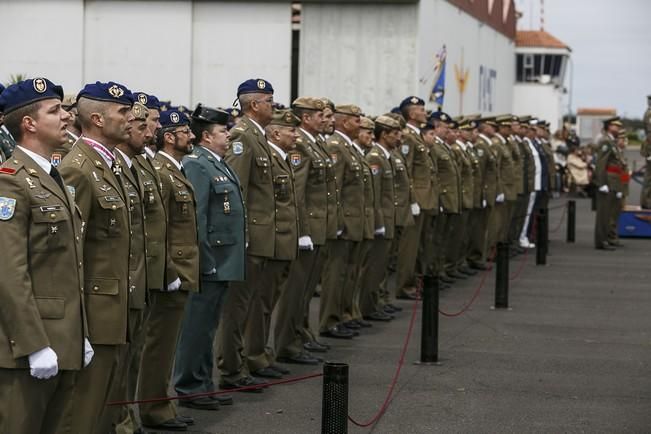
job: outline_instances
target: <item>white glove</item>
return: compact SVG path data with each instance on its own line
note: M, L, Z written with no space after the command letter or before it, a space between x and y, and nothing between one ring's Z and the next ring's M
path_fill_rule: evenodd
M339 237L343 234L343 230L339 229L341 230L337 230L336 236Z
M497 195L496 200L497 203L503 203L505 199L504 193L501 193Z
M312 241L310 236L300 236L298 240L298 246L300 250L314 250L313 242Z
M419 203L412 203L411 206L411 212L413 216L417 216L420 214L421 210L419 205L417 204Z
M168 292L172 292L177 291L179 290L181 286L181 282L180 278L177 278L176 280L169 284L168 283L167 290Z
M621 199L623 197L623 193L621 192L617 192L616 194L616 198L619 199Z
M211 275L216 274L217 271L216 268L212 268L209 272L205 273L202 274L206 275Z
M386 228L383 226L375 230L374 234L377 235L384 237L386 234Z
M442 213L444 212L444 208L443 206L439 206L439 212Z
M607 194L610 191L608 185L602 185L599 189L600 192L605 193Z
M482 208L486 208L487 206L487 202L484 198L481 203Z
M94 355L94 351L88 339L84 337L84 367L86 367L90 364L92 360Z
M31 376L38 379L47 379L55 376L58 372L58 357L51 347L46 347L33 353L28 356Z

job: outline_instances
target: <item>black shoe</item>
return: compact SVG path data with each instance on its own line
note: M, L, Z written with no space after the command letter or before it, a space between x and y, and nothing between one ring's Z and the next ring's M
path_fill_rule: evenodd
M351 320L343 323L344 326L349 329L354 330L360 329L362 327L356 321L352 320Z
M215 395L210 398L212 398L216 400L221 406L228 405L233 405L233 399L232 395L226 394L218 394L220 395Z
M318 359L313 357L305 352L303 352L292 356L284 357L278 357L277 360L283 363L287 363L305 365L317 365L320 363Z
M353 334L350 330L339 325L334 325L336 326L331 327L325 331L320 332L320 336L341 339L353 339Z
M201 410L205 410L214 411L219 410L219 401L211 397L201 397L188 400L179 400L179 405L183 407L191 408ZM188 422L189 417L179 415L176 419L189 425L195 424L193 419L192 423Z
M179 422L184 423L189 426L193 425L195 424L195 420L191 416L183 415L178 415L174 418Z
M220 384L219 388L225 390L229 390L236 389L246 387L250 387L250 389L240 391L242 392L253 393L262 393L264 388L268 387L266 380L259 379L249 376L238 379L234 382L230 383L224 383Z
M449 276L444 274L445 275L439 275L439 282L444 282L442 283L450 284L455 282L455 279L454 279Z
M347 330L351 333L352 333L353 337L356 337L360 335L360 333L358 330L349 328L344 324L346 323L342 323L338 325L340 329Z
M143 424L145 427L159 430L174 431L187 431L188 426L185 422L180 422L176 419L170 419L162 423L154 425Z
M319 343L312 341L310 341L303 344L304 350L322 353L328 352L326 351L329 349Z
M270 367L265 367L259 369L252 372L251 373L254 377L258 377L274 379L282 379L283 375L279 372L275 370Z
M382 321L387 322L392 320L391 316L390 316L384 312L374 312L374 313L364 316L365 321L366 320L373 321Z
M358 319L356 320L355 320L360 326L364 328L368 328L372 327L372 324L370 322L363 320Z
M473 276L477 274L477 271L470 268L466 266L459 268L459 272L469 276Z
M284 367L277 364L271 363L273 364L270 364L269 368L283 375L288 375L292 372L290 370Z
M382 312L384 312L390 315L395 313L397 312L393 307L388 305L384 305L380 310Z
M448 277L455 279L466 279L468 276L457 271L457 270L453 270L451 271L446 273Z
M403 308L399 306L395 305L391 303L388 303L384 306L388 306L392 309L397 312L399 312L403 311Z
M485 264L479 263L473 263L469 265L470 267L470 268L478 270L487 270L491 268Z
M620 248L624 247L624 243L623 245L620 241L615 240L613 241L608 241L608 244L615 247Z
M418 300L421 298L415 293L401 293L396 296L397 299L406 300Z
M617 249L607 243L603 243L601 246L597 246L596 249L601 250L614 251Z

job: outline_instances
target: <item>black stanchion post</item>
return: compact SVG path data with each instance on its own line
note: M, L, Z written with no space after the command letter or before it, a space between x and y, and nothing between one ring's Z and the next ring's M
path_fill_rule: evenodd
M495 285L495 302L494 306L496 309L500 308L504 309L508 308L509 284L509 244L501 242L497 244L496 278Z
M545 230L546 226L546 210L541 207L536 214L536 265L546 265L546 253L547 249L546 242L546 234Z
M575 243L576 219L576 200L569 200L567 204L568 208L567 232L566 241L569 243Z
M321 434L347 434L348 422L348 390L349 368L347 364L343 363L325 362L323 370L322 422Z
M426 274L423 279L423 290L421 331L421 350L420 363L434 363L438 361L438 342L439 298L439 281L437 276Z
M597 207L596 200L597 202L597 194L599 194L595 191L594 190L591 196L591 209L592 211L596 211Z

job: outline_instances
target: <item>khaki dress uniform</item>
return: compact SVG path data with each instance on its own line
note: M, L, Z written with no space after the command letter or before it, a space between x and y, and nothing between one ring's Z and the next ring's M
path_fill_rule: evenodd
M169 158L160 152L155 155L153 164L159 175L162 185L161 195L168 219L167 228L167 242L168 262L166 266L163 291L152 291L152 304L156 306L156 322L153 313L148 322L142 359L139 394L142 398L166 396L169 389L176 347L188 294L199 290L199 260L194 191L192 186L183 173ZM158 425L177 417L176 403L172 401L157 402L140 404L140 416L144 425ZM164 290L178 278L181 282L180 290L169 292ZM150 368L156 366L155 370Z
M113 159L111 167L99 153L88 144L83 137L74 144L75 151L67 155L58 168L67 185L74 187L76 203L80 209L86 228L83 265L84 273L85 302L89 331L89 339L95 352L92 363L79 374L72 403L75 413L72 432L93 432L104 411L112 387L119 375L119 358L128 338L128 328L130 225L128 201L121 178L121 166Z
M535 165L533 155L530 148L520 135L512 135L511 138L517 144L520 155L521 171L521 192L518 197L514 214L512 239L517 243L522 232L526 216L530 193L534 191Z
M517 180L516 171L517 167L514 161L511 148L506 139L501 134L496 134L493 139L494 147L499 153L499 163L500 171L501 191L504 195L504 201L502 205L497 207L500 211L496 218L496 229L494 241L495 243L508 241L508 232L515 202L517 199Z
M643 118L644 127L646 135L646 139L642 144L640 150L641 155L645 158L645 173L640 201L641 207L647 209L651 208L651 106L645 112Z
M468 265L472 265L472 246L477 243L473 238L476 234L475 228L481 224L482 217L485 212L485 207L483 203L484 186L483 181L483 173L479 157L473 143L469 141L465 143L466 145L465 150L467 157L471 163L472 171L472 189L473 195L472 204L472 208L469 213L466 244L464 248L464 254Z
M457 242L451 242L449 248L446 260L451 266L451 270L457 272L466 267L466 255L469 236L469 225L470 215L474 207L474 192L473 163L465 148L465 144L459 141L451 145L452 154L455 158L460 176L460 192L461 200L459 210L459 214L454 237Z
M3 277L0 287L0 304L2 308L0 327L0 401L0 432L18 434L69 432L71 428L64 417L73 395L77 373L83 367L84 353L84 338L87 334L84 299L84 282L82 262L83 224L81 215L68 188L63 188L30 157L17 146L10 160L4 163L0 169L0 241L6 257L0 263L0 272ZM28 355L49 346L57 354L59 374L47 380L34 379L30 374Z
M615 241L609 238L610 224L613 213L617 213L617 209L621 204L617 197L617 193L623 193L623 189L622 176L625 172L625 162L621 151L617 146L614 139L609 135L605 135L599 144L595 174L595 183L598 188L605 185L608 186L609 192L605 193L597 191L597 212L595 226L595 248L602 248L610 241Z
M314 246L313 250L299 250L296 260L292 262L285 288L278 303L279 309L274 332L275 348L278 357L293 357L303 352L303 340L301 336L307 306L307 312L309 316L309 304L314 292L314 287L309 286L309 280L316 267L316 262L326 241L328 209L327 211L328 185L326 180L328 159L327 154L317 145L314 136L299 128L299 136L293 150L289 152L288 157L293 170L296 201L299 224L299 236L309 236Z
M50 161L53 166L58 167L58 166L66 155L71 152L74 144L79 138L69 131L66 131L67 135L67 140L59 147L55 149L51 156L51 160Z
M327 141L326 148L334 165L339 194L340 211L338 218L338 230L342 231L340 236L331 243L323 270L322 281L322 288L319 319L320 327L320 333L325 333L343 321L346 293L354 291L349 285L351 276L355 267L353 255L356 245L364 239L364 221L365 217L364 198L364 171L360 156L352 147L352 141L341 132L336 131Z
M421 244L426 248L431 237L422 236L424 225L427 219L429 229L431 221L438 212L439 206L437 175L437 170L434 159L430 155L431 149L423 140L420 134L420 130L409 124L403 131L403 142L399 149L405 160L411 182L411 194L410 203L417 203L421 210L419 215L414 216L414 225L404 227L401 234L399 244L396 283L396 296L404 296L410 289L415 287L415 281L416 265ZM422 269L422 260L420 272L427 271Z

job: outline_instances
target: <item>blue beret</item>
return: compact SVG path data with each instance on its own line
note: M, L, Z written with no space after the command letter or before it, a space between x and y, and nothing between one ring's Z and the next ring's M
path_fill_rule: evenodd
M5 86L1 83L0 84L0 94L5 90Z
M32 103L42 100L56 98L62 101L64 93L62 87L53 83L49 80L45 78L35 78L22 81L18 83L9 85L2 93L0 97L0 111L7 113Z
M399 104L399 109L402 110L408 106L413 105L419 105L424 106L426 102L422 99L416 96L411 96L406 98Z
M110 81L106 83L96 81L98 82L86 84L77 96L77 101L82 97L99 101L112 102L131 106L135 101L133 94L126 86Z
M160 102L157 97L151 94L148 94L144 92L133 92L134 100L139 102L149 109L160 110Z
M182 113L175 110L165 110L160 113L160 119L159 121L163 129L164 128L171 128L190 124L190 121L188 117Z
M452 122L452 117L446 113L445 112L437 111L438 112L433 112L429 117L428 121L441 121L445 123L449 123Z
M390 113L399 114L401 114L401 110L400 107L396 106L397 107L393 107L390 111Z
M273 86L267 81L263 79L257 78L259 79L250 79L245 81L238 86L237 95L252 93L258 93L273 94L274 92Z

